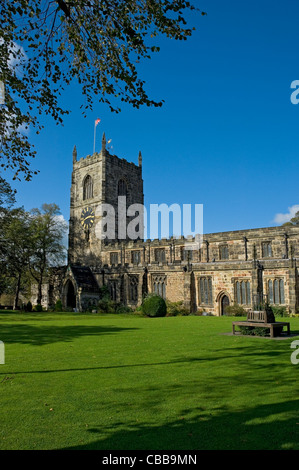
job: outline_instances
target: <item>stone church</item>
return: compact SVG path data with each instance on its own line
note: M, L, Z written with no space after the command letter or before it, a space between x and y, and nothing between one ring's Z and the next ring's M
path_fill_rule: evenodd
M136 240L125 239L118 234L118 197L126 196L126 205L143 204L142 156L139 152L138 165L110 154L106 147L106 140L103 134L101 152L77 160L76 147L73 151L73 169L71 182L68 261L68 266L54 269L48 283L44 288L43 302L45 307L55 303L58 298L62 300L63 306L82 311L96 305L100 298L100 288L104 285L108 287L111 299L134 308L141 304L144 295L154 292L171 301L182 301L190 312L203 311L219 316L224 315L226 306L236 303L247 309L252 308L254 299L266 295L270 304L285 306L289 312L295 312L299 304L299 287L296 261L299 257L299 227L285 226L205 234L200 245L192 243L193 239L177 238L144 240L142 235ZM108 204L115 209L116 233L114 238L98 236L98 220L106 214L97 215L97 207ZM125 224L129 223L130 218L126 217Z

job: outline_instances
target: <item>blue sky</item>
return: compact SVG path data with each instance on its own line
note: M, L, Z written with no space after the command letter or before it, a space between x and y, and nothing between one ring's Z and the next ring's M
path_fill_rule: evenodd
M57 126L49 119L44 119L45 129L39 136L31 135L37 151L37 156L32 166L41 172L30 182L17 183L17 203L28 209L52 202L59 205L64 216L68 221L73 147L76 143L79 159L93 152L94 119L100 118L102 122L98 125L96 150L100 150L101 137L104 130L108 139L112 139L113 153L137 164L139 150L142 150L145 204L204 204L204 233L274 226L276 213L286 214L292 206L298 204L299 106L291 103L291 81L299 79L298 29L299 5L297 0L278 1L270 0L243 2L239 0L202 0L193 3L209 14L204 17L194 14L188 14L189 22L197 28L191 39L183 42L167 39L158 40L161 51L140 65L141 76L147 83L146 88L151 98L165 101L163 108L143 108L139 110L124 106L120 115L113 114L104 104L94 104L94 111L85 118L80 113L81 93L75 86L69 88L63 97L63 104L73 112L65 118L64 127Z

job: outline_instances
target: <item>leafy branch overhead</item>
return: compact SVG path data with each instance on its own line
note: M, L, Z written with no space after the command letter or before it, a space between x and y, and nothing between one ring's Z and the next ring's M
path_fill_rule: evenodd
M30 179L33 173L30 167L30 158L35 155L25 130L30 126L35 128L38 134L43 127L39 120L41 115L51 115L58 125L63 122L63 116L70 111L60 106L60 98L67 86L72 82L79 84L84 98L81 108L84 115L92 108L94 100L107 104L113 112L120 112L119 104L115 105L114 101L126 102L137 108L143 105L152 106L162 106L162 101L151 100L145 89L145 81L139 77L138 66L141 59L150 58L153 53L159 51L159 47L154 44L155 38L160 34L178 40L186 40L192 33L192 28L187 27L187 22L183 15L187 11L200 11L187 0L88 0L58 1L22 0L13 2L3 0L0 7L1 26L0 37L0 80L5 86L5 103L0 108L1 162L2 168L10 168Z

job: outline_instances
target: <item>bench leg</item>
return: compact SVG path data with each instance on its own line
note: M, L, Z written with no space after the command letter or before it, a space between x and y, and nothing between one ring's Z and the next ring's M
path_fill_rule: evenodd
M234 324L232 325L233 335L235 335L235 325Z
M274 329L272 324L270 327L270 337L273 338L274 336Z

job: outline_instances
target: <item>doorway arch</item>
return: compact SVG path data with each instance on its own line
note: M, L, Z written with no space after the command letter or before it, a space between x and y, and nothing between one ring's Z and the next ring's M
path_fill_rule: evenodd
M76 308L76 294L74 285L72 281L70 280L68 280L65 286L65 301L66 307L72 308Z
M220 316L227 315L225 311L225 308L230 305L231 305L232 299L231 301L231 297L228 292L224 291L221 291L217 296L216 300L218 305L218 315Z
M228 314L225 311L226 307L230 305L230 301L228 296L227 295L223 295L221 299L221 316L226 315Z

